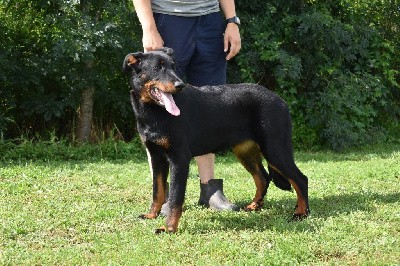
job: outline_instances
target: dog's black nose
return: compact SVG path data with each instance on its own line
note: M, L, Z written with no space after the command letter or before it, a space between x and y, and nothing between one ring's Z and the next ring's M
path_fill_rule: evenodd
M174 83L174 87L178 90L179 90L179 91L183 89L185 85L182 81L177 81Z

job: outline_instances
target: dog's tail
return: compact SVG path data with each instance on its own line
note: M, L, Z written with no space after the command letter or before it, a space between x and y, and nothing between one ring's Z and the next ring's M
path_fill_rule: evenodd
M284 177L279 173L277 171L270 167L268 167L269 173L270 178L272 178L273 183L279 188L283 190L292 191L292 188L290 182Z

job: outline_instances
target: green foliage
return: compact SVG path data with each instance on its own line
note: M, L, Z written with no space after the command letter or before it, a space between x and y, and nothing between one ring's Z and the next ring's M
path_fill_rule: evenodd
M1 1L0 8L0 26L6 37L0 40L1 52L0 63L3 73L1 83L0 129L9 137L15 137L28 132L33 136L38 132L42 134L56 127L58 136L68 136L72 131L81 90L89 85L96 88L95 116L97 124L117 124L121 130L133 131L130 122L133 118L129 101L127 83L120 71L123 57L130 51L138 49L140 38L136 37L139 27L134 18L134 13L130 2L112 1L78 1L74 2L61 0L43 1L10 1ZM16 123L6 124L11 118ZM128 129L123 127L129 125Z
M242 31L244 42L243 49L238 57L237 63L242 70L242 76L246 81L262 83L284 97L290 106L294 120L294 139L300 141L305 146L325 144L334 149L341 149L374 141L385 141L388 126L392 120L400 118L399 98L398 53L396 55L394 39L399 35L386 40L381 34L381 28L368 24L367 20L360 18L360 12L366 10L359 6L357 2L334 2L314 1L307 2L257 1L249 7L244 1L238 1L238 8L244 25ZM369 2L368 6L376 5L374 16L384 17L385 11L379 3ZM391 5L395 9L399 6ZM392 28L397 32L399 28Z
M289 105L292 112L295 144L300 147L310 148L324 146L339 149L371 142L398 140L400 113L400 37L399 30L400 20L398 0L371 1L363 0L352 1L348 0L270 1L256 0L252 2L237 0L237 11L242 20L242 52L230 63L228 81L233 82L257 82L282 95ZM127 81L120 71L122 58L129 52L141 50L141 29L130 1L86 1L47 0L29 1L6 0L0 2L0 30L3 36L0 40L0 122L0 132L7 140L21 136L46 139L54 130L57 137L72 139L82 89L91 86L95 87L94 126L96 139L106 139L116 127L126 141L134 137L134 119L129 102Z
M101 144L97 145L84 144L76 145L66 140L60 140L53 134L48 141L42 141L38 142L30 140L24 139L9 141L0 140L0 161L27 161L31 160L40 161L64 161L87 160L99 161L104 160L138 160L140 161L146 158L146 154L139 139L135 138L128 143L111 139L104 140Z

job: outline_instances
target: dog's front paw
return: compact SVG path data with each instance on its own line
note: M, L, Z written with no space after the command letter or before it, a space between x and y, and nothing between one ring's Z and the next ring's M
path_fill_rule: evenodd
M146 214L143 214L138 217L141 219L154 219L158 217L158 214L154 213L150 213Z
M253 211L257 211L261 210L261 209L263 206L263 202L252 202L251 204L247 205L244 209L244 211L248 212Z
M176 229L171 228L167 228L164 226L161 227L155 230L156 235L157 234L166 233L175 233L176 231Z
M310 211L308 207L303 210L304 211L299 210L298 206L295 207L296 211L293 215L291 220L294 221L300 221L305 219L309 216L310 212Z
M291 221L295 222L297 221L301 221L307 218L308 216L308 214L295 214L297 213L293 214L292 219L291 217Z

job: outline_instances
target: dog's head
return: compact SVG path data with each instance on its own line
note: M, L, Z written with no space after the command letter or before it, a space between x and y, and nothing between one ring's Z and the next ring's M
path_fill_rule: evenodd
M174 70L174 62L172 56L173 51L169 48L162 48L164 49L144 53L140 52L128 54L125 58L123 65L123 69L124 73L131 77L132 94L139 95L140 100L144 103L155 103L164 107L172 115L177 116L180 114L180 110L176 105L172 95L182 90L184 86L183 82L177 75Z

